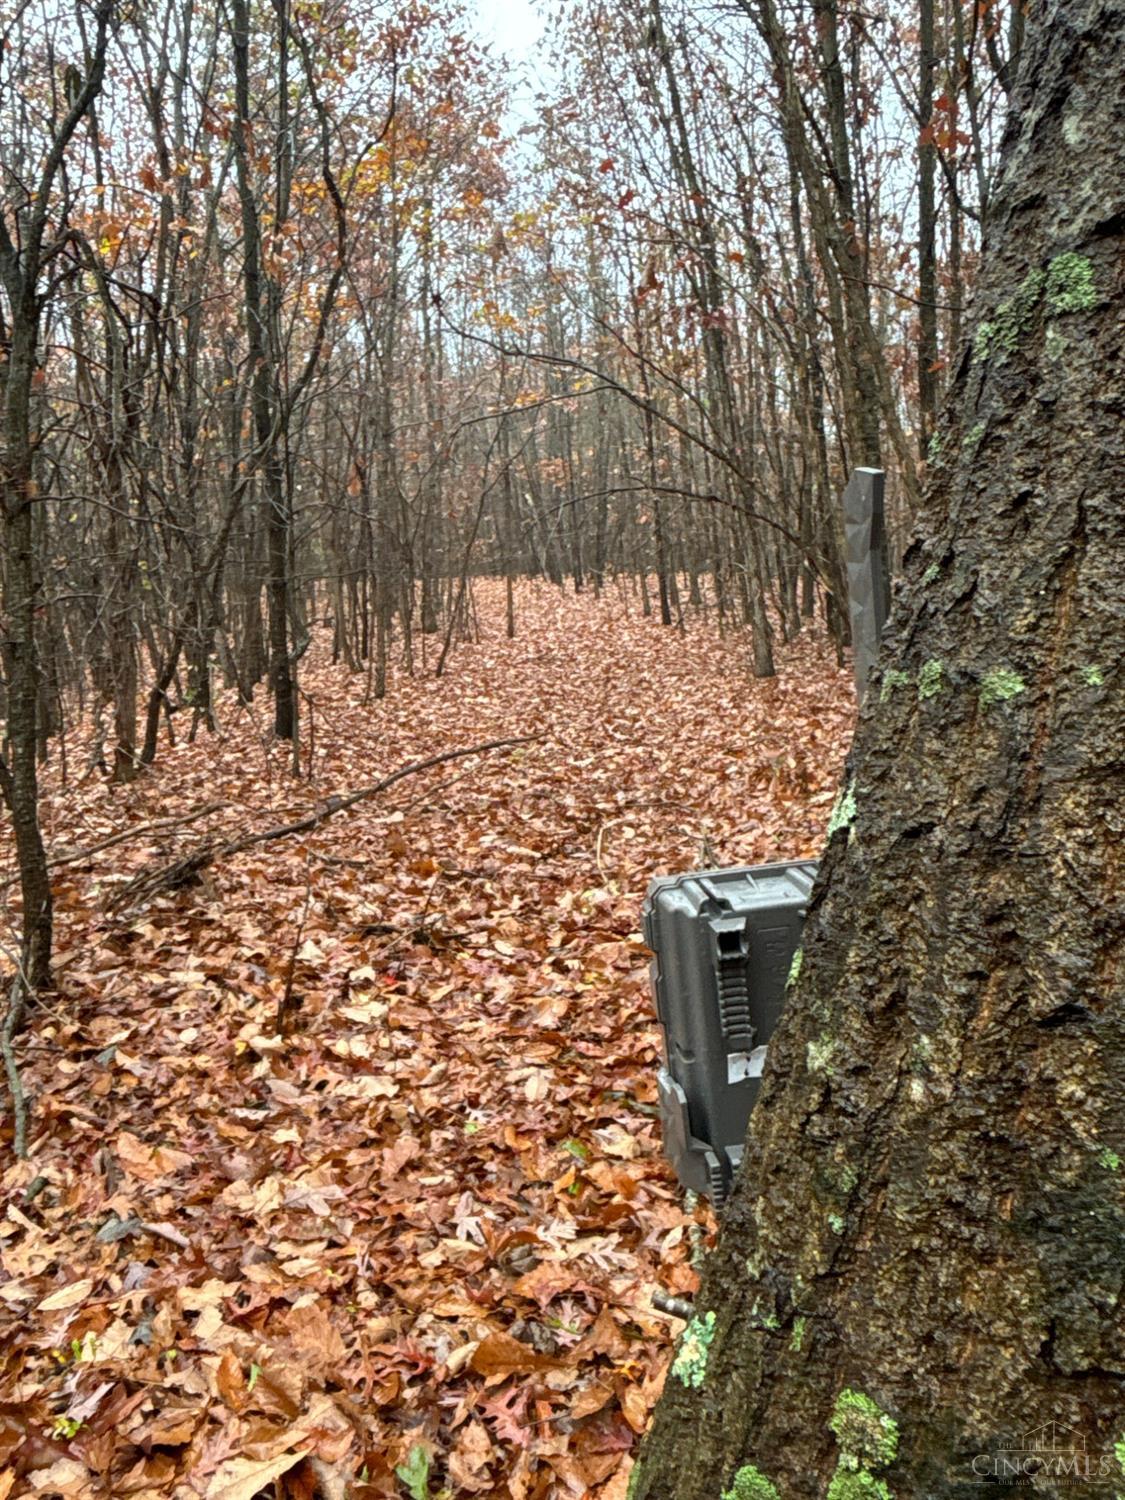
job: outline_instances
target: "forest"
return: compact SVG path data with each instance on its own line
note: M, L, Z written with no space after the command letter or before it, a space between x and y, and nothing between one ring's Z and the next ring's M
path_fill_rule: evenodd
M1125 1486L1122 796L1125 417L1125 7L1120 0L565 0L548 11L444 0L0 0L0 1496L338 1500L368 1496L748 1500L965 1500L983 1484L1112 1498ZM667 1058L640 915L655 876L818 860L805 926L729 1204L678 1182L656 1080ZM883 473L892 612L868 682L840 496L857 469Z

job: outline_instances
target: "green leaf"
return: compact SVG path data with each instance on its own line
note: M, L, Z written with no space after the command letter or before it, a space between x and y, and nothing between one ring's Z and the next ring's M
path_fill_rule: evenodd
M407 1489L413 1500L429 1500L429 1474L431 1463L431 1454L424 1444L416 1443L410 1448L405 1463L396 1466L395 1473Z

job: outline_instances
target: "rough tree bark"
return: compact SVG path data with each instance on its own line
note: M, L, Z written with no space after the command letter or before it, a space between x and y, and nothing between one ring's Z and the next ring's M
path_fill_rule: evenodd
M1125 486L1125 68L1125 4L1118 0L1050 0L1032 9L990 218L973 347L964 352L938 433L940 452L929 487L926 534L907 550L904 585L860 723L807 922L805 952L755 1113L746 1160L635 1476L633 1496L872 1500L968 1497L1021 1475L1036 1495L1115 1495L1124 1490L1125 1276L1125 944L1120 873L1125 801L1125 534L1120 505ZM1029 1433L1051 1422L1063 1456L1023 1453Z

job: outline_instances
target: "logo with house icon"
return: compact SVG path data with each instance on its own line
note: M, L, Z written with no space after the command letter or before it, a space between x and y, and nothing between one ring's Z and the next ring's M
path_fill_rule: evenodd
M1051 1420L1025 1433L1017 1440L1000 1445L1001 1451L1024 1454L1049 1455L1082 1453L1086 1452L1086 1439L1080 1432L1057 1421Z

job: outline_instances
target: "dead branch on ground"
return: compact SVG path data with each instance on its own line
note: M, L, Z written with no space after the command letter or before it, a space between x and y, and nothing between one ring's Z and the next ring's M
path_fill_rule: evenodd
M96 854L121 843L140 838L149 833L168 831L187 825L224 808L228 805L225 801L215 801L181 816L152 821L118 832L89 847L49 856L47 862L49 870L73 863L85 863ZM18 873L0 880L0 892L7 889L19 880Z
M161 893L193 884L203 871L219 859L232 856L259 845L312 831L333 816L385 791L401 780L450 761L490 751L542 740L542 734L498 739L438 754L402 767L372 785L345 794L329 797L310 814L292 822L223 841L211 839L168 864L146 867L114 893L107 904L110 910L119 912L137 906Z

